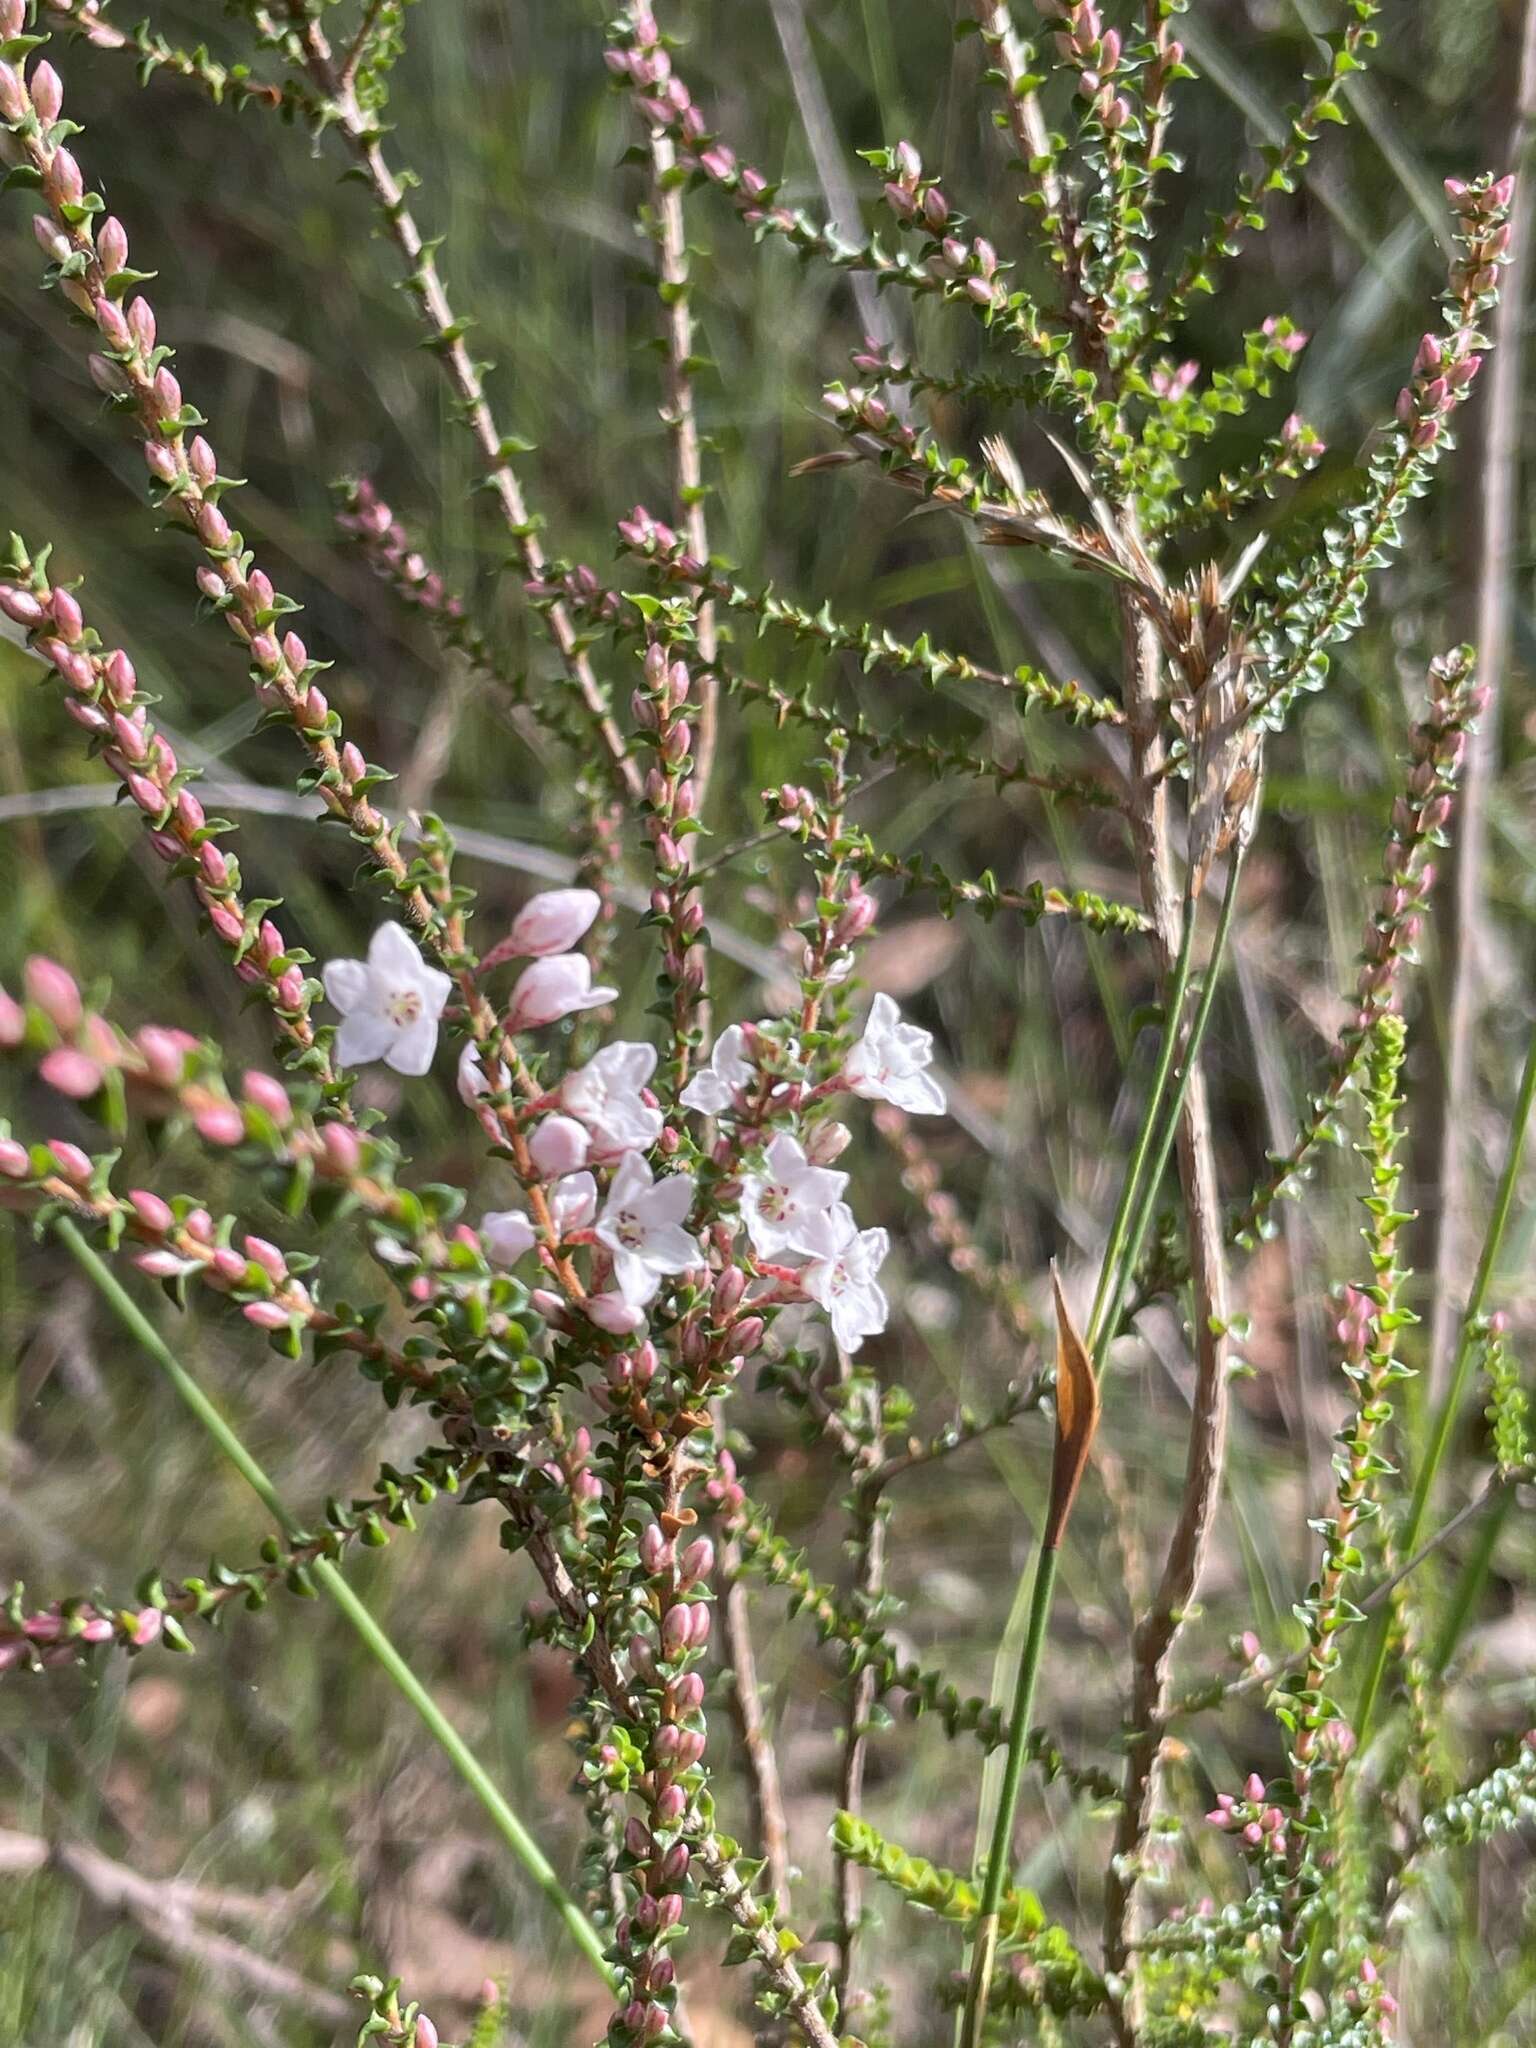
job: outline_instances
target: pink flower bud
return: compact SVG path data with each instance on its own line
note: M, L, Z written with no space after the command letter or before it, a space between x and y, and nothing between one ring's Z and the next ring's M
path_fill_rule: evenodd
M227 549L231 543L232 535L228 522L217 506L205 502L197 508L194 522L200 540L208 549Z
M535 960L520 976L511 994L506 1027L515 1032L540 1028L579 1011L600 1007L615 1000L619 991L607 986L592 987L590 962L584 954L565 953Z
M598 894L587 888L571 888L543 892L530 899L515 919L507 940L510 955L538 958L568 952L592 925L602 907Z
M246 1319L257 1327L270 1331L286 1330L291 1322L290 1314L275 1302L258 1301L244 1305L242 1312Z
M220 1146L234 1146L242 1142L245 1135L244 1119L237 1106L229 1102L213 1102L199 1109L194 1116L195 1127L206 1142Z
M642 1563L648 1573L655 1576L671 1566L674 1554L672 1546L659 1525L653 1522L647 1525L640 1538L639 1550Z
M628 1303L617 1293L609 1292L589 1296L583 1306L586 1315L599 1328L613 1335L628 1335L643 1325L645 1319L643 1310Z
M586 1165L591 1139L585 1127L574 1119L563 1115L554 1115L544 1119L534 1132L529 1145L530 1155L540 1174L547 1179L556 1179L579 1170Z
M13 1139L0 1139L0 1176L17 1181L31 1177L31 1167L27 1148Z
M39 1070L42 1079L58 1092L72 1099L83 1100L95 1094L102 1084L104 1076L101 1067L86 1054L72 1047L60 1046L48 1053L41 1063Z
M29 84L30 95L34 109L42 123L51 124L58 120L62 105L62 83L54 68L45 60L37 63L32 72Z
M12 122L23 120L28 110L28 100L21 76L14 66L0 61L0 120Z
M689 1647L691 1636L690 1608L685 1604L676 1604L669 1608L663 1618L661 1629L661 1645L664 1656L669 1660L679 1657Z
M264 1111L280 1127L286 1127L292 1120L292 1107L286 1092L276 1079L259 1071L249 1070L242 1077L242 1089L247 1101Z
M176 482L180 473L176 456L170 447L160 440L150 439L143 444L144 459L151 473L163 483L171 484Z
M324 1168L335 1176L348 1177L356 1173L361 1161L361 1142L356 1133L347 1125L333 1122L324 1125L320 1133Z
M679 1562L680 1577L685 1588L710 1577L714 1569L715 1559L714 1545L707 1536L698 1538L687 1546ZM695 1612L708 1612L701 1607Z
M33 593L12 585L0 585L0 611L15 623L29 630L34 630L44 623L48 615L42 603Z
M77 161L67 148L59 148L54 152L47 176L48 185L61 201L68 204L77 203L84 195L83 177Z
M140 1223L155 1235L162 1236L172 1229L174 1220L173 1213L167 1203L157 1195L147 1190L138 1189L129 1191L128 1199Z
M54 589L50 602L50 609L58 631L67 643L72 643L79 639L83 628L83 618L79 605L70 592L63 589Z
M417 2018L414 2040L414 2048L438 2048L439 2040L438 2030L430 2019L424 2014Z
M342 770L348 782L354 784L366 776L367 770L366 760L354 742L348 741L343 744L340 757Z
M62 966L42 956L32 956L26 961L23 971L24 986L28 997L60 1032L69 1034L77 1030L82 1020L83 1011L77 984Z
M287 1262L281 1250L269 1241L254 1235L246 1235L242 1240L244 1249L249 1259L262 1267L271 1279L280 1284L288 1278Z
M111 276L122 270L127 262L128 252L127 236L120 222L114 217L109 216L102 223L96 234L96 249L98 261L104 275Z
M49 215L36 215L32 221L34 236L43 252L55 262L65 262L71 253L71 247L68 237L61 233Z
M50 1140L47 1146L63 1177L74 1185L83 1187L89 1184L93 1169L91 1160L80 1148L66 1141Z

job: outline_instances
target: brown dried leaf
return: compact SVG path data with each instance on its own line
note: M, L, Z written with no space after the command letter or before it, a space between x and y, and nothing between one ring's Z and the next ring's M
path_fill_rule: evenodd
M1057 1371L1055 1394L1057 1425L1049 1511L1042 1542L1045 1549L1058 1548L1090 1453L1100 1414L1099 1388L1093 1365L1065 1301L1058 1275L1053 1265L1052 1279L1058 1326Z

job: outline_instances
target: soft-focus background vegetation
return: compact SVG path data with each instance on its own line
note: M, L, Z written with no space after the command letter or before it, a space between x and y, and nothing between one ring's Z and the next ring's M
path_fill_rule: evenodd
M49 1874L0 1889L0 2036L35 2048L297 2047L341 2038L325 2000L363 1961L404 1973L441 2015L461 2013L487 1975L510 1975L519 2039L588 2039L600 2011L440 1761L326 1607L278 1601L185 1661L159 1654L0 1688L0 1824L239 1895L234 1932L325 1996L279 2000L232 1979ZM576 812L572 762L513 731L398 612L333 529L331 483L368 469L536 674L550 665L512 578L363 195L337 157L258 110L217 109L163 74L141 92L128 59L66 47L79 149L157 271L154 302L223 469L248 478L240 522L280 581L354 737L404 776L405 799L497 837L467 863L492 937L538 873L527 847L563 856ZM664 505L666 442L656 415L648 245L636 238L627 104L610 94L588 8L548 0L434 0L412 16L392 113L505 423L538 445L525 465L555 551L605 569L614 519L637 498ZM1108 607L1016 552L983 561L864 472L791 477L825 442L817 400L863 330L846 281L756 249L707 194L692 208L716 545L756 578L1005 664L1024 659L1110 687L1117 653ZM1273 760L1245 927L1212 1049L1224 1169L1233 1196L1282 1144L1343 1012L1359 927L1423 657L1469 632L1479 435L1469 435L1325 698L1306 706ZM1386 10L1380 63L1186 351L1209 367L1268 311L1309 329L1297 407L1334 455L1291 502L1314 514L1390 405L1443 275L1445 174L1502 168L1513 26L1493 0L1415 0ZM892 903L868 971L939 1034L969 1125L933 1142L977 1237L1026 1274L1037 1305L1046 1257L1085 1267L1101 1238L1135 1091L1115 1085L1147 988L1132 948L1070 929L940 919L931 898ZM0 1226L0 1581L22 1577L36 1598L245 1559L261 1528L240 1487L105 1319L74 1269L21 1229ZM122 639L186 751L271 790L292 790L293 756L255 717L236 648L192 614L191 562L177 537L157 535L136 450L103 413L59 308L38 291L25 194L0 211L0 485L6 522L84 574L91 620ZM696 0L684 7L695 91L734 141L816 212L864 177L854 152L910 134L1005 251L1018 240L976 51L920 0ZM86 978L112 980L117 1016L222 1029L233 1056L264 1060L264 1032L198 943L130 817L16 648L0 645L0 981L46 950ZM1212 1655L1235 1627L1284 1642L1337 1411L1322 1309L1327 1287L1356 1270L1347 1155L1329 1155L1322 1194L1239 1271L1253 1321L1225 1518L1206 1620L1192 1633ZM493 1519L444 1505L358 1575L365 1591L569 1868L565 1677L518 1647L529 1588L498 1556ZM1158 1558L1183 1450L1184 1341L1172 1318L1154 1318L1114 1379L1107 1442L1117 1457L1128 1546L1091 1486L1067 1563L1047 1713L1076 1750L1113 1727L1136 1577ZM907 1626L965 1689L984 1690L1045 1474L1037 1420L912 1486L898 1512L894 1580ZM290 1498L310 1510L410 1449L423 1426L387 1414L344 1365L290 1367L204 1310L174 1320L181 1354L216 1388ZM1515 654L1489 796L1488 1010L1479 1040L1479 1106L1461 1110L1479 1169L1496 1152L1534 979L1527 520L1519 528ZM1251 141L1292 97L1317 0L1225 0L1188 17L1188 46L1205 82L1185 91L1167 225L1182 242L1223 201ZM1018 1340L945 1264L891 1155L868 1130L857 1162L860 1215L898 1235L898 1311L880 1369L937 1422L959 1398L982 1404L1018 1364ZM883 845L1008 883L1066 878L1135 894L1115 830L1065 807L959 791L904 768L858 801ZM1485 1948L1425 1943L1426 2043L1536 2039L1518 1886L1490 1855ZM254 889L319 957L360 951L370 912L341 839L223 802ZM1518 1727L1536 1708L1532 1546L1517 1512L1473 1609L1458 1619L1459 1733ZM797 1919L820 1916L839 1681L768 1594L756 1603L769 1676L797 1673L780 1731L797 1848L808 1874ZM876 1740L871 1816L941 1862L965 1862L976 1754L922 1727ZM831 1467L750 1396L762 1489L827 1575L843 1571ZM709 819L713 851L761 825L756 792L805 766L804 737L731 709ZM876 722L981 748L1017 738L961 692L931 697L849 675L822 679ZM1263 1711L1194 1729L1171 1783L1191 1813L1280 1754ZM798 875L785 850L754 848L726 869L714 917L759 954ZM1031 1880L1065 1903L1079 1871L1102 1871L1107 1831L1034 1792ZM413 1090L402 1115L423 1172L466 1174L473 1152L446 1073ZM165 0L155 21L174 40L244 48L198 0ZM1433 935L1414 1100L1432 1106L1443 980ZM1524 1339L1531 1210L1523 1205L1500 1294ZM1030 449L1026 420L946 414L945 434L972 447L985 426ZM691 1999L700 2043L741 2040L703 1982ZM625 1023L643 1032L643 935L626 947ZM53 1101L9 1104L28 1130L69 1134ZM209 1188L200 1158L167 1161L155 1185ZM764 1000L746 965L723 1000L742 1015ZM810 658L780 643L757 658L779 678ZM931 363L969 333L944 321L923 339ZM907 2008L905 2039L943 2038L943 2020ZM1451 1507L1478 1482L1469 1426ZM1043 725L1039 749L1088 750Z

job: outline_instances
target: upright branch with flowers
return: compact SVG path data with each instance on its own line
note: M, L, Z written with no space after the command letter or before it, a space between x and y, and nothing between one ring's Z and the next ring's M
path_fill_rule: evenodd
M501 1826L608 1990L612 2046L694 2039L688 1991L709 1958L740 1966L742 2007L769 2041L982 2041L1367 2048L1393 2037L1393 1982L1430 1862L1536 1814L1536 1758L1518 1728L1465 1781L1393 1784L1389 1764L1439 1710L1416 1574L1448 1440L1489 1383L1504 1488L1528 1474L1519 1372L1489 1300L1535 1059L1454 1382L1423 1443L1404 1428L1394 1390L1416 1363L1399 1203L1416 947L1482 696L1469 649L1428 661L1347 1026L1298 1117L1296 1142L1250 1190L1224 1182L1202 1052L1265 827L1264 756L1358 626L1434 475L1486 349L1515 193L1508 177L1447 181L1454 245L1442 308L1360 465L1337 464L1320 528L1267 509L1326 459L1281 393L1307 335L1282 314L1210 367L1180 353L1189 314L1293 186L1369 56L1376 0L1346 0L1279 144L1193 249L1168 248L1156 224L1193 78L1169 1L1039 0L1029 41L1005 4L961 0L976 92L1023 209L985 235L916 145L890 138L864 150L877 228L866 237L789 202L695 99L682 24L631 0L591 49L629 105L635 198L653 260L671 501L613 509L617 570L608 576L548 546L384 119L405 10L347 0L235 0L249 63L180 50L96 0L0 0L0 138L71 347L142 455L157 520L269 720L297 742L299 790L360 854L354 957L314 972L301 930L253 887L158 720L129 653L89 624L90 591L53 580L50 541L12 535L0 607L193 900L210 945L271 1017L271 1069L232 1074L215 1018L116 1016L58 964L32 958L0 1017L30 1115L61 1098L58 1123L0 1129L0 1201L104 1272L157 1282L175 1305L218 1296L287 1361L349 1355L389 1402L430 1417L436 1440L318 1530L289 1523L246 1567L149 1577L134 1596L20 1589L0 1614L0 1673L185 1646L237 1600L329 1582L356 1540L378 1542L446 1488L490 1506L505 1550L532 1566L528 1632L570 1660L581 1846L561 1872L515 1821ZM367 761L321 686L323 663L236 521L241 491L177 369L149 295L163 251L143 250L94 182L111 167L66 111L64 71L132 51L186 87L289 113L358 175L506 527L521 594L548 638L550 673L520 677L489 613L450 589L368 478L343 491L344 529L496 702L533 722L572 764L588 821L578 883L537 894L488 935L440 818L384 809L389 773ZM825 470L943 511L981 549L1027 549L1116 622L1119 687L1102 695L1049 668L985 662L782 593L711 551L705 367L694 354L690 224L707 222L730 256L787 243L808 262L930 302L973 368L927 369L905 343L873 335L825 395ZM860 980L866 946L903 888L998 922L1026 947L1044 919L1138 957L1156 999L1155 1055L1129 1071L1137 1115L1087 1260L1067 1257L1054 1288L980 1248L911 1120L950 1108L934 1037ZM1331 1499L1308 1500L1315 1575L1293 1629L1175 1687L1223 1503L1238 1324L1232 1260L1350 1132L1362 1164L1365 1258L1333 1275L1341 1396ZM1016 1436L1039 1507L1020 1647L990 1703L924 1663L891 1633L900 1481L1004 1430ZM1045 879L1005 886L882 847L854 811L877 772L1085 808L1115 831L1133 901ZM871 1128L895 1148L979 1327L1000 1308L1010 1370L987 1414L923 1420L884 1368L910 1265L866 1187ZM1035 1721L1054 1674L1056 1562L1071 1518L1107 1497L1127 1548L1121 1723L1077 1757ZM842 1666L836 1678L840 1799L827 1814L831 1881L787 1818L751 1631L784 1593ZM982 1801L954 1871L880 1834L862 1811L885 1700L927 1716L970 1760L999 1751L1002 1793ZM1174 1307L1188 1348L1183 1482L1164 1525L1136 1513L1114 1448L1147 1313ZM850 1578L824 1583L777 1529L739 1395L772 1402L843 1468ZM746 999L714 968L726 857L714 843L759 828L800 864L780 933L793 990ZM905 733L775 668L776 648L879 677L885 695L944 684L1057 723L1059 750ZM357 1073L381 1064L460 1103L484 1184L427 1183ZM1063 1918L1018 1881L1020 1818L1045 1783L1096 1870ZM804 770L746 807L721 772L736 725L767 705L807 745ZM1169 1768L1187 1716L1233 1713L1227 1753L1269 1718L1265 1770L1237 1795ZM924 1986L904 2017L863 1960L887 1893L928 1919ZM213 1215L197 1190L125 1185L179 1134L234 1167L242 1214ZM433 2048L440 2031L408 1988L367 1974L360 2039ZM374 1262L377 1298L335 1295L323 1276L348 1234ZM1246 461L1227 455L1233 420L1276 414ZM627 992L653 978L643 1035L614 1024ZM947 446L933 423L995 423Z

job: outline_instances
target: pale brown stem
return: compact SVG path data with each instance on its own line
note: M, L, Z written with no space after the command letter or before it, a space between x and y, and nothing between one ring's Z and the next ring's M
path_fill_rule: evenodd
M692 381L693 323L689 295L689 270L682 186L673 179L676 163L674 145L666 134L654 129L649 137L653 202L657 217L659 278L666 289L666 396L661 415L672 439L674 484L674 524L685 535L690 553L706 564L709 556L700 445ZM707 601L699 605L696 624L698 657L703 668L693 773L702 811L717 748L719 685L713 667L718 653L714 603Z
M1492 324L1486 398L1467 440L1465 477L1473 523L1472 610L1479 679L1488 691L1488 705L1468 746L1464 771L1461 827L1449 856L1454 910L1446 934L1447 1014L1443 1079L1423 1179L1432 1196L1434 1293L1430 1324L1428 1395L1433 1402L1444 1389L1473 1248L1468 1237L1468 1136L1476 1121L1476 1044L1484 1004L1490 948L1485 891L1488 795L1496 773L1501 702L1511 655L1514 612L1524 348L1532 217L1527 163L1536 134L1536 0L1525 0L1518 14L1518 66L1497 152L1504 168L1519 174L1509 216L1508 262Z
M789 1909L789 1836L775 1746L763 1712L740 1542L734 1535L726 1535L720 1543L720 1627L722 1647L732 1675L730 1706L746 1769L756 1845L765 1862L770 1893L777 1913L784 1915Z
M165 1954L192 1964L217 1981L255 1997L291 2006L335 2027L356 2010L338 1994L249 1949L244 1944L206 1924L207 1918L254 1922L270 1916L269 1903L250 1896L213 1891L177 1880L153 1881L84 1842L52 1842L40 1837L0 1830L0 1871L15 1877L49 1871L68 1881L100 1910L128 1921Z
M1189 1080L1178 1135L1178 1164L1189 1239L1197 1375L1182 1499L1156 1595L1135 1628L1122 1809L1106 1886L1105 1961L1107 1972L1127 1973L1138 1928L1136 1867L1156 1815L1163 1720L1174 1649L1184 1616L1200 1583L1219 1498L1225 1458L1229 1405L1225 1340L1226 1296L1222 1219L1206 1090L1198 1066ZM1178 953L1183 912L1169 840L1163 737L1158 714L1160 659L1156 632L1129 600L1122 602L1127 710L1130 718L1133 778L1130 814L1144 896L1160 970L1166 977ZM1121 2048L1134 2048L1138 1999L1133 1981L1114 2019Z
M857 1816L862 1810L869 1717L878 1695L878 1675L873 1665L865 1664L849 1682L845 1709L839 1803L842 1811ZM862 1905L862 1868L849 1858L836 1857L837 1958L833 1978L837 1990L839 2022L846 2030L852 2023L853 1965ZM860 1522L858 1591L869 1602L878 1597L885 1584L885 1522L876 1492L860 1487L856 1512Z
M305 70L331 105L335 126L346 141L371 188L389 234L409 268L413 297L436 344L434 351L462 405L469 428L487 463L487 476L514 542L519 562L528 581L542 580L546 559L529 516L519 479L503 451L503 436L491 410L475 362L462 337L431 251L407 205L403 189L384 156L376 129L363 112L348 81L341 76L321 26L299 6L291 6L290 18L302 42ZM630 795L639 797L642 781L564 606L558 600L544 608L548 631Z

